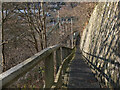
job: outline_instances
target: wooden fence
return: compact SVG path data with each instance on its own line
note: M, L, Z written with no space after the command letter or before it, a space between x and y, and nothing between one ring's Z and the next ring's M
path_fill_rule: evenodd
M44 60L45 64L45 88L58 88L62 86L62 77L65 73L67 68L69 65L70 61L74 58L75 54L75 48L71 49L72 48L65 47L61 45L56 45L49 47L45 49L31 57L19 64L13 67L5 72L4 71L1 75L0 73L0 82L2 82L2 87L4 87L8 86L18 79L19 78L21 77L31 69L34 67L40 62ZM54 54L56 58L56 63L55 65L54 58ZM58 68L55 71L54 67ZM56 73L56 76L54 76L54 73Z

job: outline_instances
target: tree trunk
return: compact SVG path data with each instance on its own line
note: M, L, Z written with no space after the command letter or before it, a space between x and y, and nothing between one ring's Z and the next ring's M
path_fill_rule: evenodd
M2 62L1 63L3 67L3 71L5 71L6 67L5 55L4 51L5 49L4 36L4 22L3 21L4 17L3 8L2 11Z
M43 1L41 4L43 17L43 34L44 44L44 48L47 48L47 44L46 31L46 19L44 7Z

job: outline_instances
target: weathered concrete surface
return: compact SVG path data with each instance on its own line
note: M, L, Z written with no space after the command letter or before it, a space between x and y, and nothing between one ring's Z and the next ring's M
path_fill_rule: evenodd
M81 55L79 48L77 48L76 54L75 58L71 64L69 81L68 88L100 88L100 86L96 79L95 78L91 70L90 69L90 68L84 61L82 57L82 53Z
M120 50L120 38L119 40L120 34L120 4L117 2L107 2L105 3L99 3L94 10L89 22L89 23L86 28L83 32L81 39L80 46L81 49L83 54L87 59L96 69L95 71L94 69L94 73L98 75L100 82L102 82L105 88L106 87L116 87L120 86ZM100 73L102 72L102 76L100 77ZM97 68L99 68L99 72L97 69Z

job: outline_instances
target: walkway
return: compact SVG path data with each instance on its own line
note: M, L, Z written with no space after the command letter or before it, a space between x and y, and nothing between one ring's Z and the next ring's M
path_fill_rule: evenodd
M100 86L96 79L95 79L94 75L87 64L85 63L82 57L82 53L81 55L79 48L77 48L76 54L75 58L71 64L69 81L68 88L100 88Z

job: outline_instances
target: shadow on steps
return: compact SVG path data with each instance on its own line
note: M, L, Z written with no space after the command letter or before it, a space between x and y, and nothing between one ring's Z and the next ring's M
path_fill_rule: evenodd
M68 84L68 88L100 88L100 86L97 80L91 70L89 66L85 63L83 57L82 59L82 54L79 48L78 47L77 45L76 55L75 58L72 62L70 66L70 71L69 75L70 75Z

